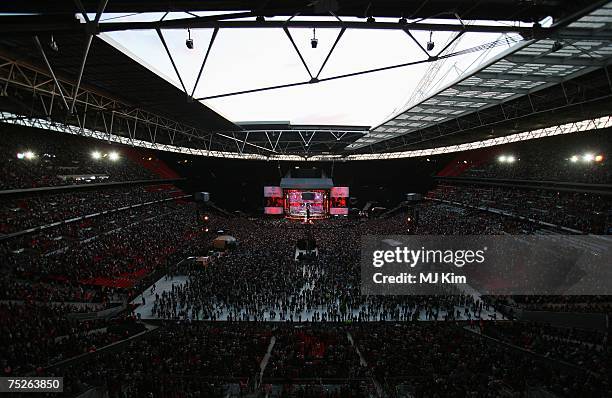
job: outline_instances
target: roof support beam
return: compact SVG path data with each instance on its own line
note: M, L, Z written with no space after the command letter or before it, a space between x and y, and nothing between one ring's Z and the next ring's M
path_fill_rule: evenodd
M54 73L52 68L46 55L38 37L39 36L34 36L34 40L35 44L39 51L54 82L54 83L58 90L60 94L66 110L67 112L70 109L67 102L62 89L57 78Z
M91 29L86 42L84 53L76 85L73 94L73 98L70 109L70 114L74 113L74 109L76 102L76 100L81 83L82 78L87 60L89 52L93 40L95 29L96 31L101 17L107 5L108 0L101 0L94 21L90 22L88 17L87 17L86 13L83 13L88 25L92 25L93 28ZM75 0L82 10L83 7L80 0Z
M475 103L486 103L497 104L503 101L499 100L490 98L485 98L477 96L471 97L458 96L446 95L437 95L434 97L436 100L445 101L468 102Z
M517 81L526 81L546 83L559 83L563 81L563 78L550 76L537 76L522 74L510 74L500 73L480 72L473 76L485 80L494 80Z
M270 20L266 21L248 20L212 20L201 18L188 18L162 21L140 22L110 22L101 24L100 32L147 29L184 29L188 27L192 29L207 29L220 28L225 29L248 28L338 28L376 30L406 30L435 31L477 33L497 33L512 32L527 36L533 36L533 28L505 25L498 26L477 24L471 25L423 23L424 22L402 24L395 22L369 22L328 20L330 21L312 20ZM540 28L539 33L545 36L553 32L548 28Z
M310 77L311 81L313 78L313 76L306 62L301 53L289 31L287 27L283 27L283 29L290 41L298 55L307 72Z
M481 92L485 93L492 92L502 93L519 94L528 94L531 90L527 90L518 88L508 88L497 86L490 86L474 85L461 83L452 86L453 91L454 90L466 92L469 91Z
M333 52L340 39L346 30L344 26L340 31L335 41L327 55L318 72L315 77L315 79L318 79L325 66Z
M585 59L574 57L553 56L549 54L547 55L538 57L534 56L518 55L511 55L505 58L509 62L520 64L530 64L553 65L589 66L594 66L598 64L591 59ZM605 64L603 59L602 59L601 65Z
M192 99L196 90L202 74L205 65L216 37L218 33L219 29L215 28L213 32L212 36L200 69L195 83L191 94Z
M186 95L188 95L187 91L180 74L169 49L162 33L160 29L156 29L156 31L162 43L171 62L177 76Z

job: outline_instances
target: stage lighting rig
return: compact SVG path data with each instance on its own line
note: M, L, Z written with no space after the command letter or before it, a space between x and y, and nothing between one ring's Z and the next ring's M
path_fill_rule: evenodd
M433 32L431 30L430 32L430 36L429 40L426 45L427 52L428 51L432 51L434 49L435 45L435 44L432 39Z
M192 49L194 48L194 42L190 35L190 29L188 29L188 38L187 38L185 43L187 48L191 50Z
M311 47L314 49L316 49L318 44L318 39L316 37L316 30L317 29L313 28L313 36L311 40Z

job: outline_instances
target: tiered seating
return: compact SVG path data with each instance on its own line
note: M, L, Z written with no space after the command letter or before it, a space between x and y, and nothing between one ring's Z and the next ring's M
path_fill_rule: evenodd
M473 165L473 167L466 168L460 176L465 177L552 181L557 181L598 184L609 184L612 179L612 163L608 157L612 154L610 131L605 130L564 135L510 144L482 151L482 160L467 162L467 166ZM515 161L509 162L500 160L502 156L513 157Z
M133 158L144 157L148 159L147 155L134 149L105 143L98 140L41 130L2 124L0 130L2 141L0 148L0 172L3 177L0 183L0 190L68 185L78 183L92 183L143 180L165 178L131 160ZM92 176L96 178L80 179Z
M608 211L612 208L612 201L609 196L603 196L591 193L561 192L502 187L486 187L474 185L451 185L445 184L428 193L429 198L440 199L474 207L501 211L513 216L519 216L584 232L603 233Z

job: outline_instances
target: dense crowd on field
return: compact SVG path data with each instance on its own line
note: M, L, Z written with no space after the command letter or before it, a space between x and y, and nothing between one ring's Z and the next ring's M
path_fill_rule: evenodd
M186 284L174 287L172 291L163 292L157 295L152 315L167 319L243 320L267 321L271 320L296 322L309 321L335 322L352 321L404 321L422 319L452 320L481 317L483 303L460 291L440 290L441 297L419 296L365 296L361 294L360 254L361 236L368 234L386 235L403 233L414 225L406 216L399 216L391 222L348 220L336 220L317 222L311 228L312 236L320 243L318 260L306 264L294 262L295 239L302 238L306 227L284 220L274 221L264 220L252 221L245 219L222 220L222 227L234 235L240 243L236 250L215 260L205 268L199 267L192 271Z

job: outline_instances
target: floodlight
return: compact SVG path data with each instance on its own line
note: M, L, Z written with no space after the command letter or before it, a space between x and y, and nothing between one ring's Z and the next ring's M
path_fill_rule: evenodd
M56 52L58 52L59 49L56 41L55 41L53 36L52 35L50 41L49 45L52 50Z
M112 161L117 161L119 158L119 154L116 152L111 152L109 155L109 159Z
M596 155L595 157L595 161L598 162L602 162L603 160L603 155Z
M434 49L435 45L435 44L432 39L433 32L431 30L430 32L430 36L429 40L426 45L427 52L428 51L432 51Z
M576 163L579 159L577 155L572 155L574 156L571 156L570 160L572 163Z
M516 160L514 156L510 155L511 156L508 156L506 160L508 163L512 163Z
M102 156L100 152L98 151L94 151L91 153L91 157L96 160L101 158Z
M185 43L187 48L189 49L193 49L194 47L194 42L190 35L190 29L188 29L188 38L187 38Z
M24 153L24 157L29 160L33 159L36 155L31 151L27 151Z
M502 155L498 157L498 161L504 163L502 162L506 162L507 158L505 155Z
M17 153L17 158L20 159L24 159L25 155L24 153Z
M583 160L586 162L590 162L594 160L594 155L590 153L586 153L585 155L584 153Z

